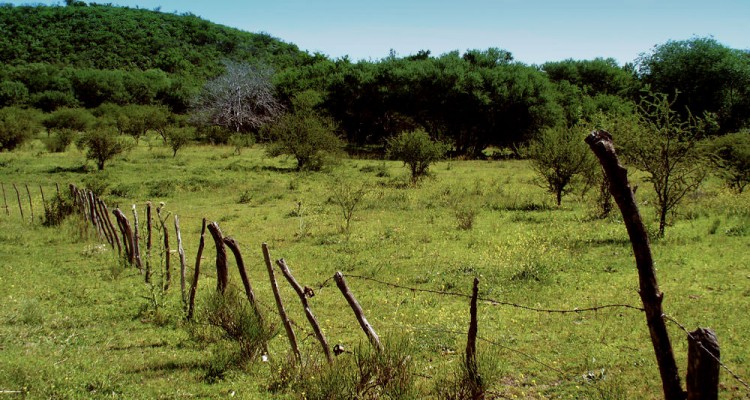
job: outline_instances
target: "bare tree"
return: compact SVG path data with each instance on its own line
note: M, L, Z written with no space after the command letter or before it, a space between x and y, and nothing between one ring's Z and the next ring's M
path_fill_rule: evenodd
M257 129L261 126L273 120L283 109L274 96L274 88L271 80L273 73L272 69L266 66L226 61L225 65L226 69L225 73L207 82L193 104L193 119L200 124L220 126L228 130L236 132L246 132Z

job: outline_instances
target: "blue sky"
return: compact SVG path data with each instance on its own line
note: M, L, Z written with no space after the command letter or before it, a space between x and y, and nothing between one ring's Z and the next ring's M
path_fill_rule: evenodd
M709 1L687 0L455 0L253 0L246 1L227 0L100 0L96 2L152 9L159 7L164 12L190 12L213 22L252 32L265 32L310 52L320 52L334 58L349 55L352 60L367 59L377 60L387 56L391 48L401 57L424 49L436 56L453 50L482 49L497 47L510 51L516 60L529 64L566 59L592 59L596 57L613 57L621 64L633 61L639 54L667 41L709 36L732 48L750 49L750 0L719 0ZM59 0L30 3L55 4L65 3ZM14 4L26 4L30 1L10 1Z

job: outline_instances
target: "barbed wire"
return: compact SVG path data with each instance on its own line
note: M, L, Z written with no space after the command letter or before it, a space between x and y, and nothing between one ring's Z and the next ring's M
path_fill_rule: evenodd
M666 314L662 314L662 317L676 325L682 330L704 351L712 358L723 368L735 379L743 385L744 385L747 390L750 391L750 385L746 382L733 371L726 366L721 360L708 349L699 341L695 339L685 326L672 317Z
M596 311L609 308L624 308L631 309L643 312L644 308L625 304L612 304L582 308L566 309L552 309L533 307L510 302L483 297L478 297L478 300L495 305L509 306L530 311L550 313L558 313L562 314L573 313L578 313L592 311ZM460 293L410 287L369 277L351 274L342 274L346 277L370 281L384 285L405 290L409 290L413 292L419 292L471 299L471 295Z

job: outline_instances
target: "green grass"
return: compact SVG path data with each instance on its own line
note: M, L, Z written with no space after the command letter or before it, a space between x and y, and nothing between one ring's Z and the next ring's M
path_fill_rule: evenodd
M408 171L399 163L374 160L343 160L324 173L294 172L294 160L265 158L261 145L234 156L230 147L194 146L181 150L175 158L153 138L107 165L105 172L82 167L84 155L74 148L60 154L46 153L38 141L14 153L0 153L0 182L4 182L10 215L0 208L0 366L0 390L21 391L29 398L223 398L233 394L242 398L300 398L299 385L278 385L278 369L290 353L283 331L269 342L270 362L232 363L232 343L208 333L205 321L192 325L184 323L177 283L154 309L149 288L135 269L126 267L91 235L82 235L78 220L69 219L61 227L41 227L40 184L49 199L56 183L99 188L111 209L118 205L131 217L130 204L137 204L143 228L145 201L164 202L166 211L179 216L190 271L196 254L202 218L218 222L224 234L238 239L256 294L266 309L274 304L259 244L268 242L273 258L284 258L299 282L316 289L309 302L330 343L356 350L367 341L330 276L341 270L375 330L383 337L408 342L418 399L435 396L436 387L454 374L465 346L470 306L468 299L393 288L353 277L361 276L426 290L470 293L473 276L479 276L482 297L540 308L570 309L609 304L640 305L637 276L627 235L618 214L597 220L593 196L568 195L559 210L550 195L532 184L533 173L525 161L445 161L432 166L432 176L416 187L408 185ZM494 364L490 389L498 398L661 398L661 386L643 314L624 308L560 315L480 304L479 321L480 353ZM750 202L747 194L735 195L711 179L679 209L665 237L652 245L666 312L692 330L699 326L714 328L720 341L723 361L740 376L750 379L750 319L744 315L750 304ZM281 290L303 350L313 369L321 356L294 291L282 281ZM329 185L368 182L369 192L353 216L349 233L341 232L342 218ZM208 233L197 300L200 311L215 288L214 245ZM35 224L21 223L12 183L28 184L34 198ZM671 323L669 329L681 374L685 373L687 346L684 332ZM638 182L641 211L650 227L657 226L648 183ZM749 392L722 370L722 398L746 398ZM242 287L230 254L230 286ZM471 227L461 226L460 215L473 214ZM25 189L21 198L29 220ZM159 268L158 250L151 261Z

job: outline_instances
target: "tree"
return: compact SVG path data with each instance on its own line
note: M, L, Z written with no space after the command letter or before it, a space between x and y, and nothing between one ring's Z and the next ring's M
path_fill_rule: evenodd
M217 125L236 132L248 132L256 130L265 124L270 122L283 110L274 97L274 89L271 79L273 73L271 69L264 66L225 62L226 72L218 77L207 82L194 102L192 113L195 121L203 125Z
M115 156L125 151L128 147L113 128L104 125L100 125L88 131L81 136L77 143L78 147L86 150L86 160L95 160L98 170L103 170L106 162Z
M557 206L559 207L563 196L570 192L572 185L577 178L586 178L596 167L596 161L582 138L581 128L577 126L570 128L559 126L557 127L544 129L531 141L525 151L526 155L530 160L532 168L542 179L541 186L546 188L551 193L555 194Z
M721 133L735 132L750 123L750 57L746 51L728 48L712 38L694 38L689 40L679 41L671 41L655 47L651 53L641 55L637 62L638 70L644 83L649 84L653 92L668 93L680 92L679 98L675 99L674 109L684 118L688 118L688 109L695 115L701 115L705 112L717 113Z
M340 151L344 145L341 139L336 135L337 125L333 119L315 110L315 106L321 101L320 95L316 92L306 91L296 96L292 102L294 112L284 114L269 127L268 132L271 142L267 148L267 153L272 157L283 155L289 155L297 159L297 170L318 170L323 166L326 156Z
M15 107L0 108L0 151L11 150L16 148L32 137L32 136L39 128L36 112L30 110L26 110Z
M443 142L432 140L428 134L422 129L418 129L413 131L403 132L397 136L389 140L387 146L387 156L392 159L401 160L410 170L412 183L417 183L420 179L428 174L429 166L435 162L442 159L448 150L449 146Z
M61 108L47 116L42 123L47 130L49 135L45 142L49 151L56 152L63 152L74 139L76 134L86 131L94 122L94 118L88 111L83 109Z
M742 193L747 185L750 184L750 132L744 131L718 137L707 143L707 148L712 164L717 167L717 172L719 176L723 178L728 185L738 193Z
M687 194L695 190L705 177L704 158L697 147L698 141L708 130L712 122L709 117L697 118L689 114L687 118L682 118L674 109L675 100L664 94L655 94L642 100L638 105L635 120L629 122L621 119L620 125L612 128L614 132L620 131L622 135L618 138L622 154L626 161L642 171L646 172L656 194L659 219L659 227L658 236L663 238L669 212L673 210Z
M195 137L195 127L185 126L187 127L169 127L165 129L165 136L170 147L173 151L173 157L177 157L176 156L177 151L185 146L191 142Z

